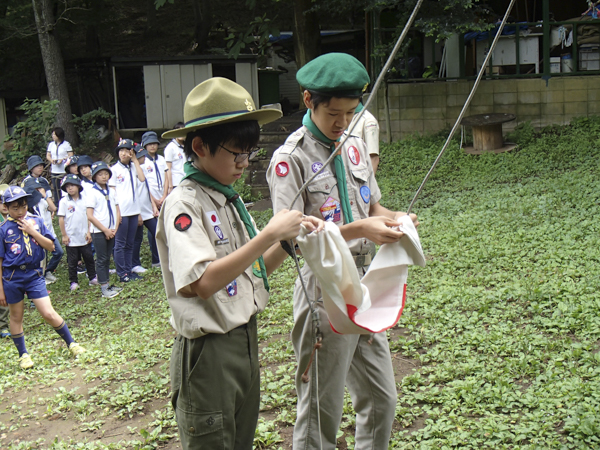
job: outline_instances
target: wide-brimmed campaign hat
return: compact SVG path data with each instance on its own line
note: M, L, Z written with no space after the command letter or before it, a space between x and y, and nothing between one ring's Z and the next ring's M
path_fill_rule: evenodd
M184 128L174 129L161 134L163 138L183 138L190 132L203 128L233 122L255 120L261 125L277 120L282 116L281 111L274 109L257 109L251 96L242 86L230 80L219 77L214 77L196 86L187 96L184 107Z

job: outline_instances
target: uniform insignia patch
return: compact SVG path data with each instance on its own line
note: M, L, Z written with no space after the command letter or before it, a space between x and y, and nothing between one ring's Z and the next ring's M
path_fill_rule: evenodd
M75 212L75 207L71 205L69 205L68 208L67 207L69 213L71 213Z
M368 186L362 186L360 189L360 194L362 198L365 203L369 203L371 194L370 190Z
M287 163L285 162L281 162L276 165L276 174L281 177L286 177L289 172L289 167Z
M190 216L185 213L183 213L178 215L175 219L174 224L175 228L179 231L185 231L190 228L192 224L192 220Z
M260 278L262 278L262 274L259 261L257 260L253 263L252 268L252 270L254 275Z
M118 175L117 178L116 178L119 183L123 183L125 179L122 175Z
M15 232L11 229L9 229L7 232L8 235L11 235Z
M219 226L214 226L214 230L217 235L218 236L220 240L222 240L224 239L224 235L222 231Z
M324 165L320 162L314 162L311 167L311 168L313 172L314 173L318 172L323 166Z
M11 248L12 253L16 255L20 254L22 249L20 244L14 243L13 245L12 243L10 250Z
M229 283L226 287L227 293L229 297L233 297L233 296L237 295L237 283L235 279L233 282Z
M207 218L213 227L221 224L220 220L216 212L217 211L208 211L205 213Z
M360 162L360 156L359 152L357 148L351 145L348 149L348 155L350 160L354 165L358 165Z
M337 222L341 220L341 205L339 201L331 197L329 197L325 203L321 206L320 211L323 217L323 220L333 222Z
M224 245L229 243L229 239L227 238L223 239L217 240L215 242L215 245Z

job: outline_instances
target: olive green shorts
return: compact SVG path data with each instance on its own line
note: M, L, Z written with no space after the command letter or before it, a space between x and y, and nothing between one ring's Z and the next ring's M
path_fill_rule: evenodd
M212 450L245 449L252 450L255 430L258 418L260 402L260 385L256 317L254 315L248 323L225 334L209 334L196 339L188 339L179 335L174 343L170 365L172 392L172 403L175 410L181 442L183 449L208 449Z

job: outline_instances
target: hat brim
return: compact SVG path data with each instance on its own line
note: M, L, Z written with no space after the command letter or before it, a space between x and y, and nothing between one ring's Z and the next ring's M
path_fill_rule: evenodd
M144 149L147 145L151 144L155 144L153 143L160 145L160 141L157 139L152 139L147 142L143 143L142 146Z
M243 121L254 120L258 121L259 125L263 125L274 121L282 117L282 112L275 109L262 109L258 110L224 117L220 117L213 120L208 119L207 121L200 123L196 123L192 125L177 129L168 131L160 135L164 138L184 138L190 132L209 127L229 123Z

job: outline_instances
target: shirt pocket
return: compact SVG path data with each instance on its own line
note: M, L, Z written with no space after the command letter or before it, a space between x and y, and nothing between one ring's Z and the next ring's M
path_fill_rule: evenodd
M368 217L370 208L371 198L371 191L369 185L370 174L369 169L365 167L366 168L355 168L351 169L352 179L354 186L353 192L354 200L355 212L358 212L360 217L354 217L355 220L362 218Z
M339 192L337 188L337 179L334 177L329 177L313 182L307 186L307 191L311 194L306 202L305 213L317 217L336 222L341 220L340 214L338 210L341 203L339 196Z
M222 303L231 303L250 296L253 296L254 290L252 282L249 275L245 272L244 272L238 276L224 288L218 291L214 295L215 299Z

